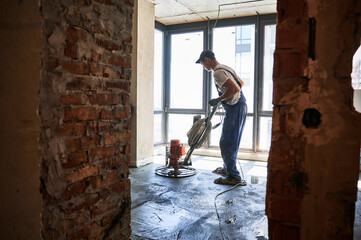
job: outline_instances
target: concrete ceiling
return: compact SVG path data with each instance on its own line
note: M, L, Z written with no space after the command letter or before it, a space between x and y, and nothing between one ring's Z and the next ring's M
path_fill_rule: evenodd
M225 18L246 16L260 14L276 13L277 0L148 0L155 4L155 19L160 22L167 25L173 24L207 20L210 19L217 19L219 13L219 18Z

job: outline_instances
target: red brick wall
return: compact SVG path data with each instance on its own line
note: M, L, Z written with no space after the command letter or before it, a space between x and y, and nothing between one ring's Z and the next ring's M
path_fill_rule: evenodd
M278 0L278 15L274 69L273 122L271 150L269 154L266 211L269 222L269 239L290 239L352 239L352 232L358 178L361 118L355 111L352 104L353 92L350 78L352 57L360 43L360 19L361 5L359 1L347 0L320 1L308 0Z
M43 196L42 235L44 239L127 239L130 235L130 186L128 166L130 159L130 109L129 98L130 90L132 39L131 32L134 0L77 0L75 1L42 1L43 27L43 65L40 92L40 108L39 113L42 125L40 143L43 153L41 168L41 191Z

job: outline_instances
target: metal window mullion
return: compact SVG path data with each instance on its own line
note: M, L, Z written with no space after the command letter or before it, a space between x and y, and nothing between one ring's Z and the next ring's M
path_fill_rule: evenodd
M254 110L253 125L253 137L252 150L257 153L258 147L258 124L259 126L258 117L258 102L259 97L258 93L259 83L259 75L260 47L260 35L259 37L260 29L260 19L258 14L257 16L255 26L255 43L254 68L254 103L253 108L254 106L253 112Z
M211 72L203 71L204 78L205 86L207 94L206 94L204 99L205 107L205 116L208 116L209 112L211 111L210 106L208 103L211 97L212 89L212 84L211 79L212 81ZM207 23L206 36L205 49L213 50L213 29L211 26L211 21L208 21ZM207 140L206 145L207 149L210 145L210 140L212 132L211 131L210 136Z
M170 52L171 46L171 33L170 35L168 30L165 33L165 43L164 64L164 69L165 67L164 73L165 77L164 78L164 90L163 94L164 98L164 124L163 128L164 134L164 143L168 143L168 134L169 114L168 110L170 105L170 58L171 50Z

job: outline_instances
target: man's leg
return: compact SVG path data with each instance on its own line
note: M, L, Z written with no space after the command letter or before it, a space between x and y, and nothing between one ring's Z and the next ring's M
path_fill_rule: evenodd
M245 122L247 111L247 107L245 103L240 102L235 105L226 107L226 112L224 120L220 142L220 147L225 169L226 169L227 173L230 178L240 178L240 174L237 168L237 155L240 142Z

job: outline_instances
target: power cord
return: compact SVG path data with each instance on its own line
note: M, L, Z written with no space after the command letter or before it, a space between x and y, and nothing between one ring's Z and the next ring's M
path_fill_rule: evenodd
M242 182L237 184L234 186L216 195L215 200L214 198L214 203L217 216L219 223L219 228L221 233L222 239L223 240L225 240L224 234L221 225L221 221L220 216L218 212L216 201L218 196L219 196L234 189L239 186L244 186L245 180L243 170L241 166L240 161L241 160L237 159L239 164L242 176Z
M220 216L218 212L216 201L218 196L219 196L234 189L239 186L243 185L243 183L239 183L229 189L222 192L216 195L214 202L216 212L219 223L220 233L221 231L222 240L225 240L224 234L221 226L221 221Z

